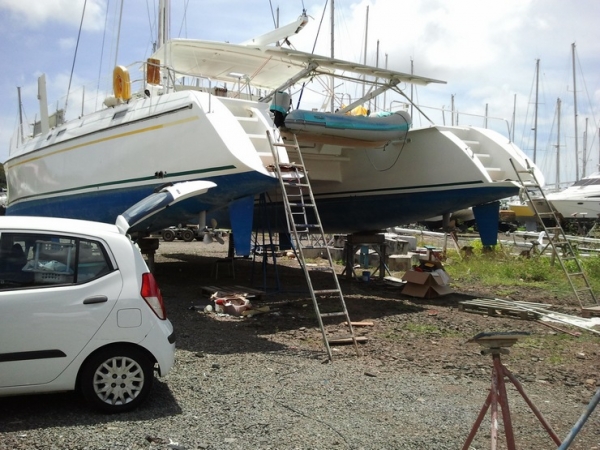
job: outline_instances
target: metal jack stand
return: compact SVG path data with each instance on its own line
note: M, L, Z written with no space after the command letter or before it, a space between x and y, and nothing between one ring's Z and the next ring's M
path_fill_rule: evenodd
M516 450L515 442L507 396L504 377L508 377L550 436L557 446L561 445L561 441L525 393L521 384L503 364L500 359L500 354L509 354L509 348L516 343L519 338L530 334L526 332L499 332L497 333L480 333L468 341L476 343L483 346L482 355L491 354L493 359L492 382L489 394L478 416L464 445L462 450L468 450L488 410L491 405L491 449L496 450L498 438L498 403L500 404L505 432L507 450Z

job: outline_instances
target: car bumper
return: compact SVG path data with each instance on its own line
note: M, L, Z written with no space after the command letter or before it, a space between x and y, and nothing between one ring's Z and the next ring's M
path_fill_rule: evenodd
M144 340L140 344L150 352L155 358L159 367L159 375L164 376L168 373L174 364L175 350L175 335L172 323L168 320L161 321L149 332Z

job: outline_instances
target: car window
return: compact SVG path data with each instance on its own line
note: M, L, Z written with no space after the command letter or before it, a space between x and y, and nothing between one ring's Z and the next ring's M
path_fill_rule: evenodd
M103 276L113 270L112 264L107 256L104 246L98 241L49 234L4 232L0 234L0 289L11 289L16 288L81 283Z

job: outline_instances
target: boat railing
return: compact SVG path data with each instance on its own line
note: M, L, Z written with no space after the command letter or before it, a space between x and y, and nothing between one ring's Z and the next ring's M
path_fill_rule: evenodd
M421 110L432 111L439 113L439 117L442 125L460 126L461 118L465 116L468 117L477 118L482 120L481 127L484 128L501 129L505 128L507 136L511 137L511 127L509 122L506 118L495 117L483 114L466 113L455 110L448 109L444 107L440 108L428 106L418 105ZM446 123L449 114L450 124ZM469 123L469 125L474 125L473 123ZM413 123L415 120L413 117ZM441 123L436 121L434 121L434 122Z

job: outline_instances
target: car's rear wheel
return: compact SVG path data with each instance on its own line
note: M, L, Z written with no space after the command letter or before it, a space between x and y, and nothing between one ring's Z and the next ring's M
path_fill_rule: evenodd
M164 230L162 233L162 237L164 241L169 242L173 241L175 238L175 233L171 230Z
M136 408L146 399L150 392L154 378L153 370L154 364L142 350L130 347L110 347L100 351L88 360L81 373L81 390L86 400L96 408L103 411L113 413L126 411Z
M194 239L194 233L193 231L189 229L185 229L182 233L182 239L186 242L192 242Z

